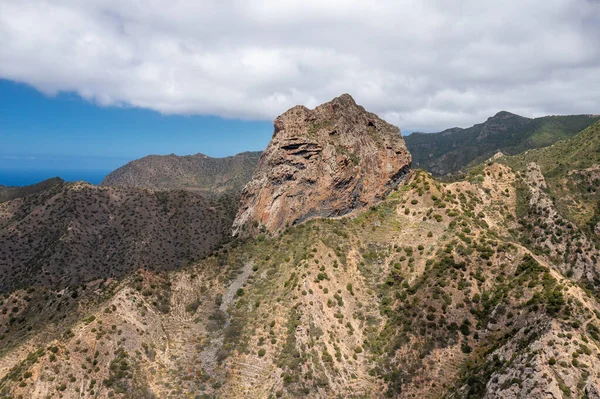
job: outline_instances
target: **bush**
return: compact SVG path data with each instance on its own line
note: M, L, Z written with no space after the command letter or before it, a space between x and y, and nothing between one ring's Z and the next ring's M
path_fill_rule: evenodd
M190 313L195 313L199 306L200 306L201 302L199 299L196 299L196 300L192 302L186 306L186 311Z

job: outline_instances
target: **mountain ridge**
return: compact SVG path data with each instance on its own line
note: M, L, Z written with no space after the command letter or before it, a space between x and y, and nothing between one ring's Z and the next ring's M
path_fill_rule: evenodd
M97 278L120 278L140 268L155 270L170 270L201 258L228 238L234 213L229 209L231 198L208 199L199 194L182 190L174 190L154 192L146 189L119 187L98 187L84 182L68 183L62 181L48 187L8 201L0 203L0 289L4 291L39 285L57 287L82 284Z
M199 192L208 195L216 195L226 192L239 192L250 178L255 167L261 152L244 152L229 157L215 158L199 153L193 155L179 156L174 154L164 155L151 155L132 161L110 173L100 184L100 186L116 186L149 188L155 190L182 189Z
M60 177L53 177L55 178L50 178L35 184L27 186L4 186L0 185L0 203L25 196L37 193L45 190L55 185L65 183Z
M406 173L411 161L398 132L342 96L337 102L324 104L317 115L304 107L295 107L276 120L273 140L247 186L239 214L254 206L253 199L262 196L268 205L281 197L319 199L274 218L273 229L262 228L272 215L269 206L242 222L254 233L228 240L200 259L165 270L150 267L161 252L151 252L142 266L123 275L64 285L36 284L5 291L0 304L0 394L7 397L119 398L321 398L342 397L562 399L600 396L600 233L588 228L593 218L587 207L600 200L600 122L555 145L514 155L500 155L474 166L465 177L447 183L418 168ZM75 220L54 236L92 236L98 231L78 228L79 223L99 227L94 218L118 213L105 211L111 200L123 206L124 227L144 222L144 210L158 208L164 223L153 222L156 241L176 246L182 238L161 232L206 227L204 222L189 217L211 199L191 191L134 189L74 184L64 195L78 195L66 205L70 218L45 217L62 208L52 199L62 192L60 186L0 204L0 211L16 213L35 230L51 224L43 220ZM340 217L330 212L345 210L352 195L331 201L338 176L354 184L361 176L374 200ZM336 140L331 135L361 136L358 149ZM329 144L343 144L330 160L330 169L321 155ZM24 246L42 248L26 234L11 234L8 241L21 237ZM331 206L327 214L309 218L313 204ZM60 266L70 259L67 251L53 263ZM88 195L96 189L107 194L101 199ZM372 166L356 173L366 158ZM138 247L143 251L153 243L147 239ZM8 253L8 258L24 253L21 249Z
M547 116L536 118L527 118L505 111L501 111L485 121L467 128L454 127L437 133L427 133L415 132L405 137L408 148L413 156L415 166L423 168L438 176L455 173L470 165L474 165L485 160L498 151L513 155L530 149L544 147L573 136L598 120L599 118L592 115Z

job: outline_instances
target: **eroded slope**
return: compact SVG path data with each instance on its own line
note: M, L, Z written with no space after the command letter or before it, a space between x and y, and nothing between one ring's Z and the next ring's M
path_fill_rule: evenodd
M106 300L82 305L80 321L56 323L57 336L35 334L1 358L7 372L0 385L8 395L32 397L60 394L64 397L247 397L413 397L562 398L594 395L599 386L600 309L587 273L568 277L567 270L555 263L552 254L543 254L521 240L519 189L530 186L532 199L536 189L506 166L492 163L469 181L444 184L417 170L400 188L375 207L353 218L314 220L292 228L274 238L261 237L231 244L207 259L180 271L156 274L144 272L95 292L105 292ZM3 325L9 325L10 306L15 299L26 308L43 299L23 301L24 292L14 294L2 304L8 310ZM31 323L31 313L25 313L23 324Z

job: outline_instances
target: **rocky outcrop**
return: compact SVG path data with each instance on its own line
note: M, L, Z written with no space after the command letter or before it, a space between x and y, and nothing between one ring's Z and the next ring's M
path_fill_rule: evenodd
M591 282L597 281L600 276L600 270L597 259L600 258L600 253L592 241L573 223L559 213L551 197L547 192L548 186L539 165L531 161L527 166L524 176L529 192L529 213L520 221L528 230L528 237L529 243L535 246L540 250L556 259L556 267L562 273L569 276L575 280L582 280L586 279Z
M350 95L345 94L311 110L303 106L296 106L275 119L272 140L262 155L253 177L243 190L241 206L234 224L234 234L255 234L261 231L275 233L311 218L340 216L375 203L400 182L411 166L411 155L407 150L399 129L357 105Z

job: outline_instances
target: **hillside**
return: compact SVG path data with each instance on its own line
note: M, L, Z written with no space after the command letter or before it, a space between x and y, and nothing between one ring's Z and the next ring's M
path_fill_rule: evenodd
M565 276L544 254L537 254L511 238L517 212L516 176L507 167L496 164L485 168L482 181L441 184L422 172L413 173L405 185L376 207L353 219L317 220L297 226L273 239L262 238L229 246L209 258L183 270L169 273L137 273L124 280L77 291L81 302L86 304L78 322L65 317L52 340L48 332L34 329L29 338L1 359L7 374L0 387L15 396L42 397L60 392L65 397L215 397L329 397L334 394L349 397L522 397L545 398L548 391L557 398L590 396L599 388L598 369L600 310L596 297L576 281ZM19 309L9 316L27 327L39 319L30 308L56 306L57 294L52 292L43 300L37 291L14 291L5 301ZM68 289L58 301L64 307L73 295ZM4 339L13 340L10 328ZM12 325L6 314L5 325Z
M405 137L406 144L413 157L414 166L425 169L437 176L441 176L458 171L469 165L481 162L499 151L509 155L514 155L530 149L544 147L573 136L600 119L598 116L581 115L563 116L549 116L531 119L503 111L491 117L485 122L466 129L454 128L437 133L414 133Z
M512 166L519 169L523 169L528 162L536 162L540 167L544 174L555 176L577 169L586 169L600 162L600 123L596 123L583 130L573 137L567 140L562 140L548 147L531 150L513 157L508 157Z
M202 257L229 236L233 216L227 205L187 191L167 191L155 192L134 188L98 187L85 183L72 183L56 182L44 190L34 189L27 190L30 194L0 204L0 289L5 292L18 288L40 285L59 288L81 284L94 279L118 278L126 276L140 267L157 271L175 269Z
M145 188L155 190L180 189L202 193L206 195L219 194L226 192L239 192L251 178L261 153L257 152L245 152L234 156L222 158L214 158L201 154L185 156L177 156L173 154L164 156L152 155L130 162L111 173L101 182L100 186L113 186Z
M546 189L549 193L558 210L594 238L600 233L600 122L597 122L570 139L557 142L551 146L530 151L516 156L499 158L499 162L509 164L513 169L524 172L528 169L531 162L535 163L546 178L547 185Z
M21 186L17 187L5 186L0 185L0 203L3 202L33 194L46 190L52 187L52 186L64 183L62 179L55 177L38 183L33 185L27 186Z
M62 286L32 279L28 285L5 290L0 307L0 393L6 397L41 398L338 398L600 398L600 233L577 219L576 205L600 200L592 175L600 167L594 150L600 136L599 123L554 146L479 164L463 181L439 182L430 173L406 167L411 155L399 151L401 136L383 146L399 158L388 162L397 168L362 168L360 176L376 199L342 216L311 217L285 226L299 216L283 212L283 227L259 229L261 215L279 214L279 206L263 206L293 192L297 212L312 212L299 204L303 194L330 206L335 177L346 175L331 165L353 168L352 157L342 152L315 167L286 153L299 150L302 157L315 152L315 146L289 148L277 135L310 138L323 149L331 138L307 127L319 120L308 110L295 109L295 124L275 123L274 146L263 157L244 198L257 189L257 217L246 220L253 233L232 239L203 259L163 270L150 267L158 253L141 260L147 266L107 279L93 279L84 284ZM177 209L195 209L192 199L172 206L157 241L180 243L175 231L204 225L198 219L177 217ZM53 204L47 198L85 190L98 190L115 199L139 190L67 185L38 199L41 193L1 204ZM564 193L579 191L567 178L576 175L592 181L586 195L565 206L552 188L566 178ZM364 130L363 111L345 97L325 108L356 117L348 135ZM141 212L154 207L151 199L138 206L126 207L123 229L136 224ZM102 208L85 202L88 195L71 200L77 214ZM367 136L367 149L391 139L387 130ZM268 173L272 159L296 160L292 165L274 163L295 174ZM43 268L71 265L67 251ZM188 191L163 191L151 195L196 197ZM386 159L388 152L352 153L376 160ZM304 171L320 172L309 185ZM105 240L100 240L80 253L88 253ZM142 247L151 249L153 240L146 240ZM121 246L101 250L111 254ZM551 164L561 162L559 174ZM372 118L376 127L385 122ZM38 261L49 258L40 252ZM400 169L403 179L394 179Z

